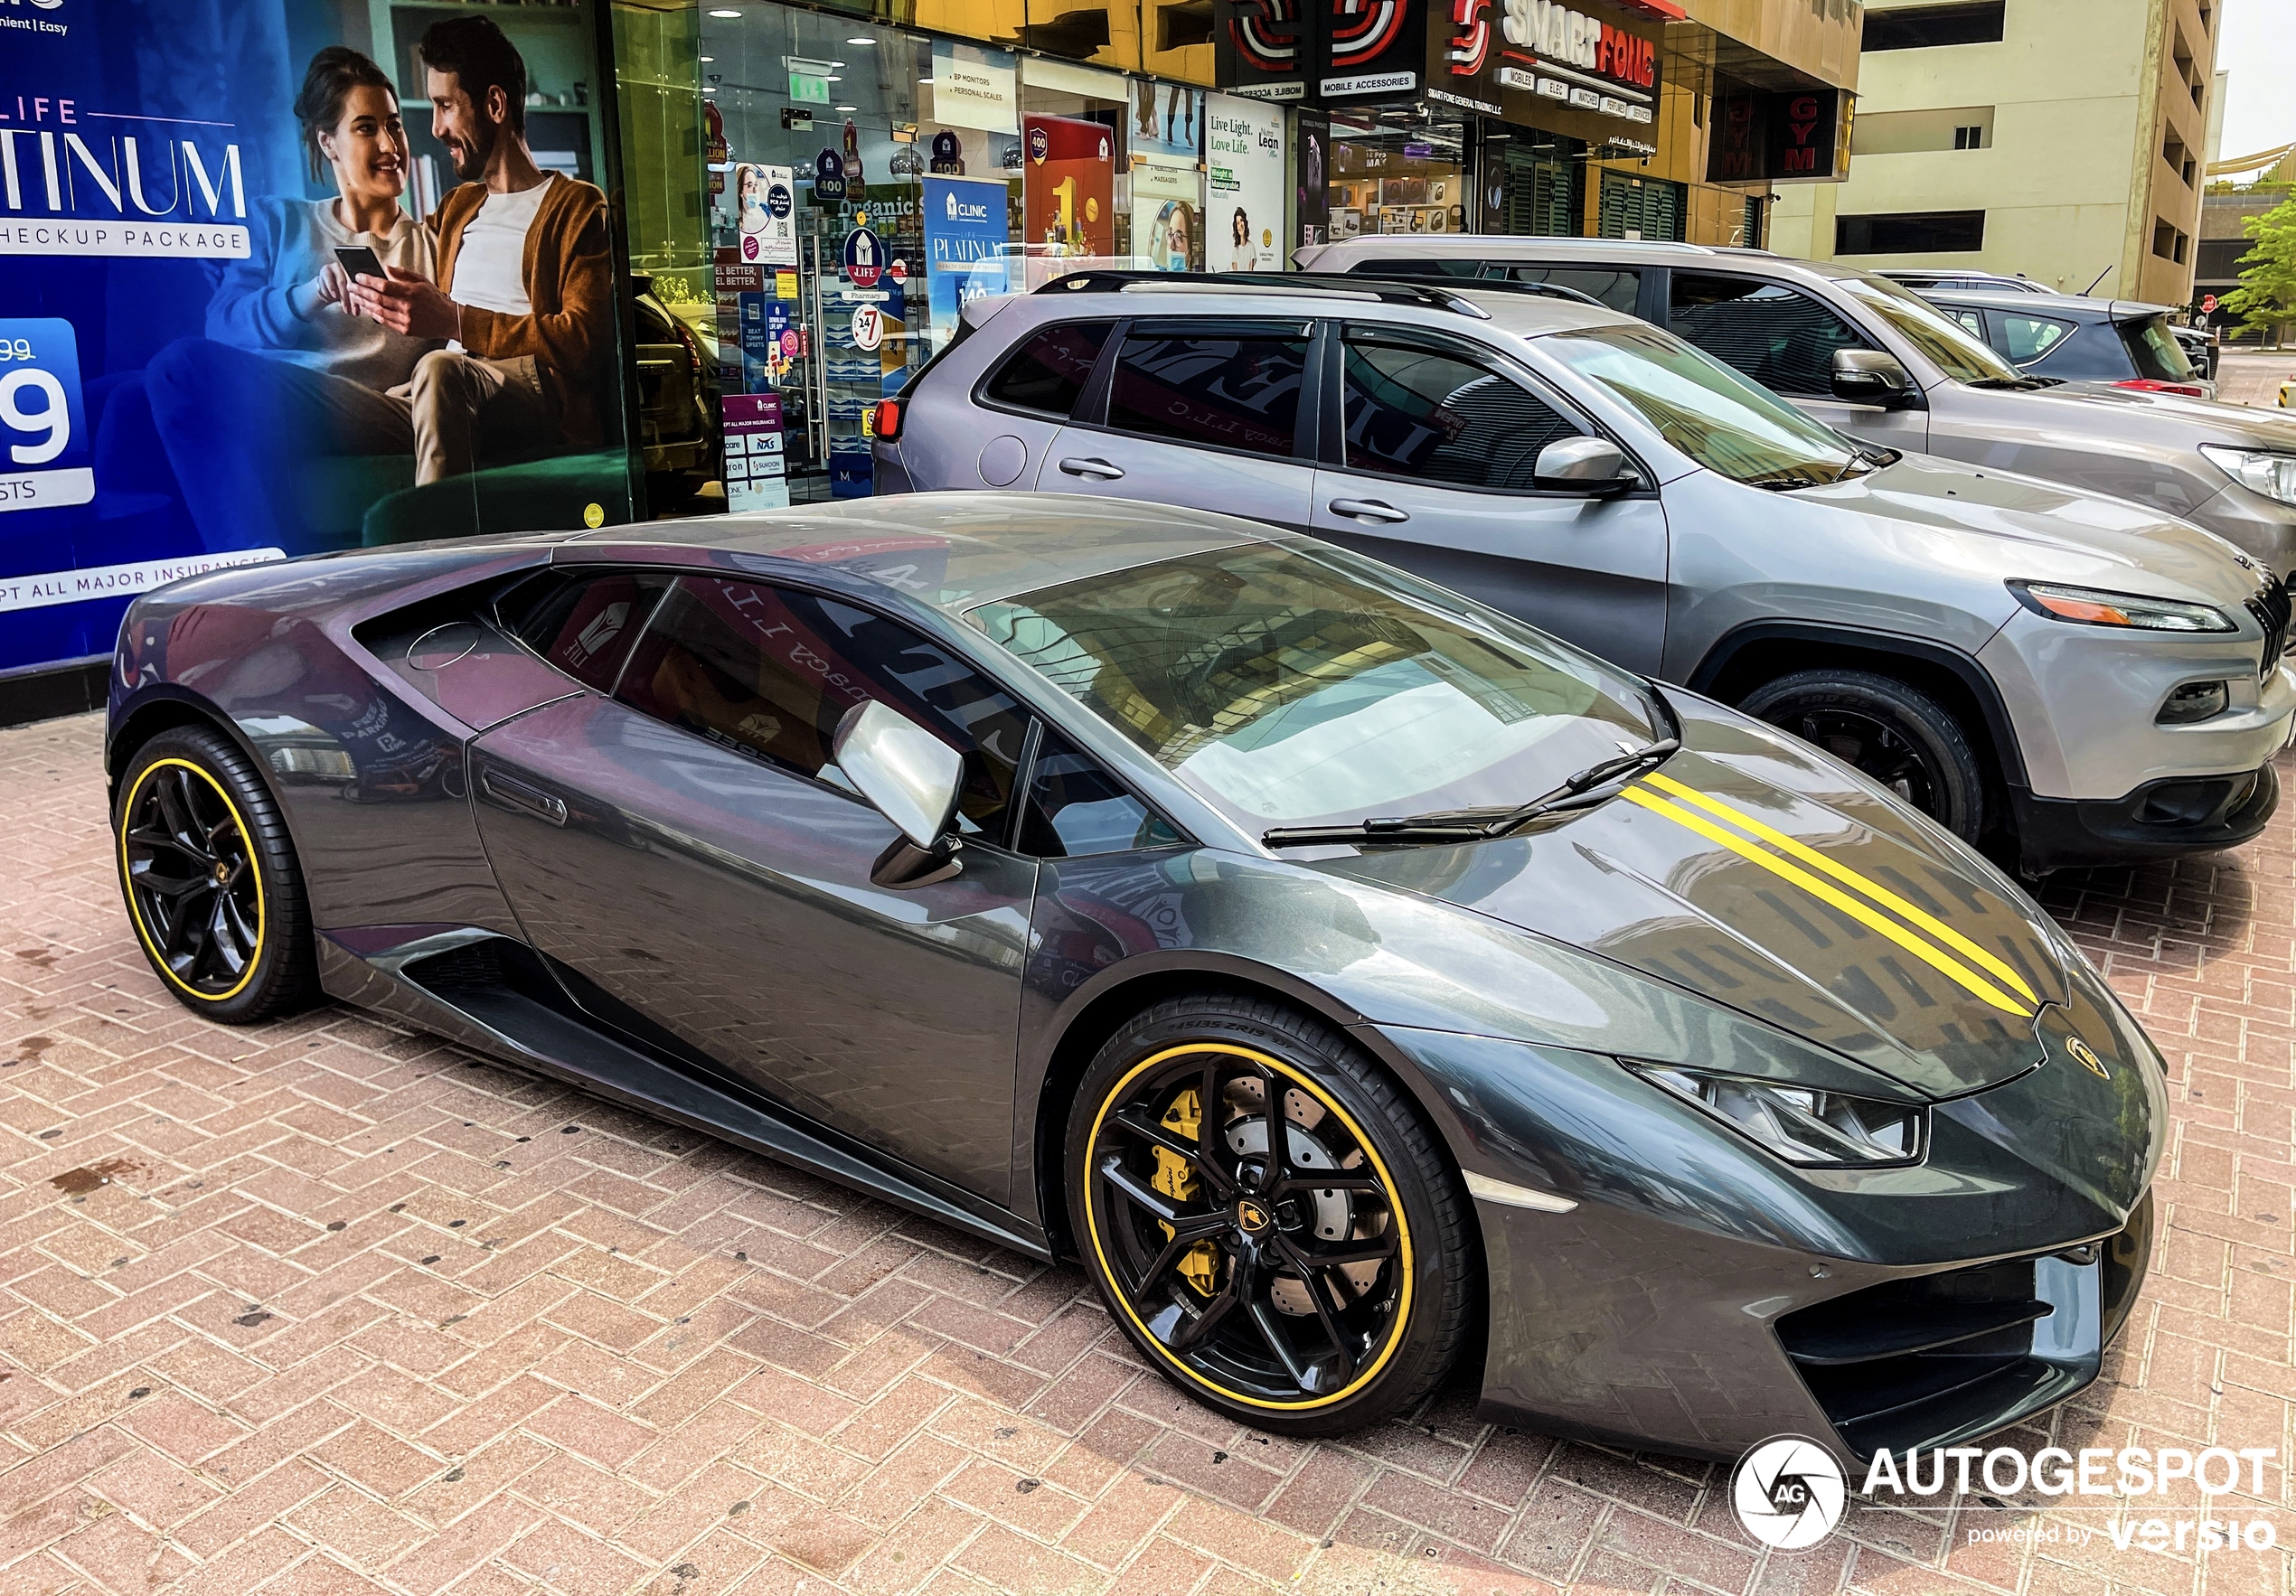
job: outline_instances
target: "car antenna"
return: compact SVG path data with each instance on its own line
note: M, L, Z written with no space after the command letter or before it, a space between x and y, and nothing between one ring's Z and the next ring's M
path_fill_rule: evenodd
M2102 281L2104 276L2108 275L2113 268L2109 266L2100 272L2088 286L2082 291L2082 296L2088 296Z

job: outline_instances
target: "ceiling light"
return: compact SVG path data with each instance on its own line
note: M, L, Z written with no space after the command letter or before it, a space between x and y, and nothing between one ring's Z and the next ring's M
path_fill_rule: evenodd
M714 57L707 55L699 56L700 61L704 63L710 63L714 61Z
M720 19L739 19L743 14L739 10L727 9L713 9L707 14L710 17Z
M831 75L822 80L826 83L835 83L842 80L840 76Z
M929 77L917 80L918 86L932 87L935 80Z
M847 39L843 42L852 45L868 46L873 47L877 42L872 38L869 37L855 37Z
M837 113L849 113L857 111L858 107L852 105L841 105L833 108Z

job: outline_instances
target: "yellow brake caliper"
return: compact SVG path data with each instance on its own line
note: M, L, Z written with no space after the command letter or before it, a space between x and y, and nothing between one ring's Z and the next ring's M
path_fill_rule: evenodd
M1158 1168L1151 1184L1160 1192L1179 1203L1193 1201L1200 1183L1186 1160L1161 1146L1153 1150ZM1218 1289L1219 1254L1212 1241L1205 1240L1192 1244L1177 1266L1181 1275L1199 1294L1209 1298ZM1180 1091L1161 1121L1162 1125L1192 1142L1199 1138L1201 1122L1200 1094L1191 1086ZM1175 1235L1171 1225L1159 1223L1168 1241Z

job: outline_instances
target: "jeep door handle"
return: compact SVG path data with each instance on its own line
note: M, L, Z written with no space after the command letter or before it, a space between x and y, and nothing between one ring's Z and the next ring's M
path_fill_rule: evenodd
M1354 519L1381 523L1398 523L1409 521L1409 514L1381 501L1364 499L1334 499L1327 507L1331 513Z
M563 827L568 821L568 808L562 800L524 782L489 768L481 777L482 786L490 796L535 815L554 825Z
M1123 469L1097 457L1068 457L1059 461L1059 470L1068 474L1101 480L1120 480L1125 474Z

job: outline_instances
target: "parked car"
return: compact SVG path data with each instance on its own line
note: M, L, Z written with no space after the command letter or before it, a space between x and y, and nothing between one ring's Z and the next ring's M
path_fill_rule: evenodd
M1983 290L1923 290L1923 296L2028 375L2065 382L2098 382L2125 389L2214 399L2215 385L2192 366L2164 307L2082 296Z
M2150 1189L2170 1128L2163 1060L2110 988L2043 913L1973 853L1823 754L1693 693L1657 687L1482 606L1345 550L1223 516L1074 497L980 493L493 540L217 572L137 598L119 635L106 746L126 911L159 986L202 1018L243 1023L327 996L863 1191L1019 1255L1078 1259L1141 1359L1227 1423L1314 1437L1413 1413L1465 1357L1487 1411L1633 1447L1728 1459L1780 1431L1823 1439L1849 1457L1960 1444L2051 1408L2091 1383L2137 1300L2153 1242ZM348 716L343 698L440 750L459 780L391 805L353 805L274 763L281 735Z
M718 421L720 387L717 352L704 343L702 334L675 315L654 294L651 274L635 273L632 277L635 338L634 363L637 383L640 437L649 508L656 514L684 505L703 484L718 477L720 455Z
M2278 801L2272 761L2296 715L2296 674L2282 665L2290 601L2280 580L2209 534L2131 504L2002 472L1858 444L1663 331L1602 305L1431 284L1303 277L1174 278L1104 272L967 306L959 336L876 419L877 491L1035 487L1228 512L1326 538L1435 580L1624 665L1710 694L1826 747L1963 838L1989 842L2029 871L2222 847L2256 834Z
M2166 393L2061 389L2019 371L1985 343L1896 282L1854 268L1689 245L1524 237L1436 238L1399 236L1303 248L1298 259L1313 271L1557 280L1673 331L1837 428L1877 444L2019 473L2130 500L2219 533L2284 577L2296 568L2296 481L2277 464L2296 452L2296 427L2266 412Z
M1924 296L1934 289L2018 292L2031 294L2045 294L2052 292L2047 286L2022 276L1953 268L1879 268L1876 275L1896 281Z

